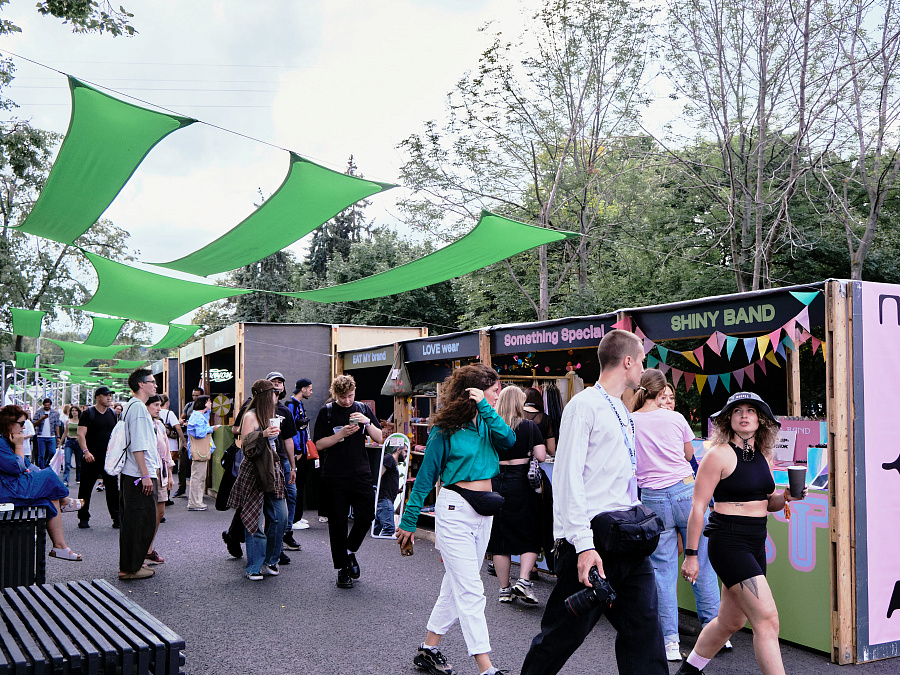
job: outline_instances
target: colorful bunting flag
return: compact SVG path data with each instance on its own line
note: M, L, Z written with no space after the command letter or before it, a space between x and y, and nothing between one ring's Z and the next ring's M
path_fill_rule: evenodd
M695 365L699 367L702 367L698 361L694 353L690 351L684 351L680 352L682 356Z
M673 386L677 387L678 384L684 372L676 368L672 368L672 374Z
M745 374L745 369L739 369L732 373L736 381L739 388L743 388L743 382Z
M760 359L765 355L769 342L769 336L760 336L756 338L756 339L760 355Z
M708 375L708 381L711 395L713 394L718 383L719 377L715 375Z
M695 379L696 381L698 393L702 394L705 385L708 378L705 374L697 374Z
M635 326L634 330L634 334L640 339L643 340L646 336L643 332L641 328L639 326Z
M784 340L778 342L777 347L772 355L774 359L774 353L776 353L782 357L786 359ZM789 338L784 338L787 339Z
M760 360L756 362L756 364L761 371L762 371L763 375L767 375L766 367L765 363L765 359L760 359Z
M796 351L796 346L794 342L790 336L786 335L782 340L782 345L792 351Z
M730 393L731 385L731 373L724 373L719 376L720 383L726 388L726 392Z
M659 360L652 356L647 356L647 369L654 369L659 362Z
M697 357L701 370L704 366L704 355L703 348L702 346L693 350L693 354Z
M770 345L771 345L773 350L777 349L776 345L780 342L780 335L783 328L778 328L770 333L768 337Z
M808 306L815 298L819 293L819 291L812 292L790 292L790 294L805 305Z
M726 346L726 350L729 361L731 359L734 351L739 341L738 338L730 336L725 336Z
M744 338L743 340L745 349L747 356L748 361L752 361L754 353L756 349L757 345L757 338Z
M658 368L663 374L665 374L669 371L671 367L666 364L662 363L659 363Z
M721 350L718 337L719 333L717 330L716 332L712 334L706 342L706 344L715 354L721 356L720 352Z
M808 331L810 330L810 323L809 312L808 307L804 307L804 309L797 315L796 320L797 323L802 326Z
M658 354L662 363L666 363L669 350L668 349L657 344L656 346Z
M755 383L754 364L752 363L743 369L750 381Z
M810 335L813 354L815 354L821 344L821 341L815 337ZM823 349L823 353L824 355L824 351Z
M614 329L619 329L627 331L632 333L632 320L630 316L625 316L620 320L614 323L613 326Z
M648 338L644 337L643 342L644 354L647 355L652 350L655 345L653 341Z
M685 385L685 392L689 391L694 381L695 377L694 373L685 372L683 373Z

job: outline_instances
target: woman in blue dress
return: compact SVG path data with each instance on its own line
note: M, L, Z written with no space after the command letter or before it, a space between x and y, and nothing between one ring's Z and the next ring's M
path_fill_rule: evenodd
M47 530L53 546L49 556L63 560L80 561L82 556L72 551L66 544L63 533L60 511L77 511L80 506L79 500L69 498L68 490L52 468L37 469L24 457L23 444L23 427L29 415L19 406L8 405L0 409L0 503L10 502L17 506L45 506L48 512Z

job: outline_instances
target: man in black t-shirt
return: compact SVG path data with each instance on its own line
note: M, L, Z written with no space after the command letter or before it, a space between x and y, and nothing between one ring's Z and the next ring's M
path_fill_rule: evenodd
M116 414L109 406L112 400L112 392L104 385L95 390L94 395L95 405L87 408L81 413L78 420L77 437L79 445L83 453L83 462L81 480L77 497L83 501L83 506L78 513L79 522L78 527L84 529L89 528L90 513L89 508L94 486L99 477L103 480L107 505L112 521L112 528L119 528L119 491L116 477L112 476L103 471L110 437L117 420Z
M383 456L374 530L375 535L384 538L393 538L395 531L395 501L399 491L399 482L400 478L398 463L406 460L407 448L404 444L396 447L394 452Z
M332 402L326 404L319 412L314 428L313 439L319 452L328 503L329 533L331 550L334 566L338 571L337 587L352 588L354 579L359 579L360 569L355 554L365 537L374 518L375 497L370 466L365 447L367 435L376 443L382 443L381 426L375 414L366 405L355 402L356 386L354 378L349 375L340 375L333 380L331 387ZM353 526L348 535L347 518L350 506L354 513Z

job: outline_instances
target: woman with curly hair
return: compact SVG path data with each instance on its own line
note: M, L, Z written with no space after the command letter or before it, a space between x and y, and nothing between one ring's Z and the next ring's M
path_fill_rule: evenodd
M435 538L446 568L440 592L427 624L427 636L413 660L416 666L435 675L451 674L453 669L438 649L441 638L458 619L469 652L475 659L480 674L492 674L500 672L492 666L489 654L491 650L484 610L486 602L480 570L490 536L494 514L502 504L502 497L492 491L491 479L499 474L499 451L511 450L516 440L516 435L493 408L499 396L500 385L497 373L488 366L478 364L458 368L445 382L441 390L440 406L434 416L424 456L398 531L398 542L402 548L411 544L423 501L440 477L443 483L435 505Z
M708 538L708 556L713 569L722 581L722 593L718 616L703 628L694 648L677 673L681 675L699 673L732 635L749 621L753 631L756 660L765 675L784 673L778 638L779 626L777 608L766 578L766 537L767 513L781 511L791 499L788 489L776 494L772 470L773 450L780 426L769 407L757 394L741 391L731 396L722 410L711 416L713 427L707 450L698 469L688 526L682 576L692 584L697 582L699 572L698 551L701 529ZM714 511L709 515L709 524L703 530L704 514L711 498L715 499Z

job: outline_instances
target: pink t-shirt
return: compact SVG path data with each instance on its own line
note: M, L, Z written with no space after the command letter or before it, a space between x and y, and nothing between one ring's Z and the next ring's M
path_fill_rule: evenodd
M633 413L635 428L637 482L641 489L660 489L669 487L688 476L692 475L692 468L684 455L684 444L694 439L694 434L684 417L679 413L666 409L659 409L654 411Z

